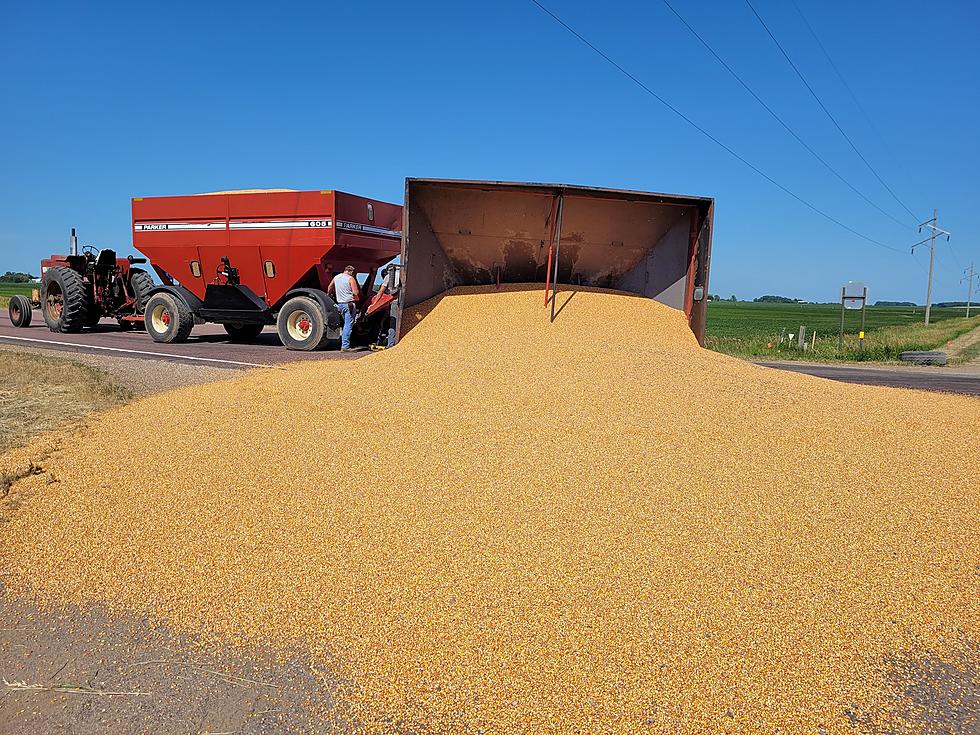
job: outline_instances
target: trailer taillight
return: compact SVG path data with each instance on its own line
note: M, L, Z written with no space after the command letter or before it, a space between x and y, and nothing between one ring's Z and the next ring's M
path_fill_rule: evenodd
M267 259L264 263L264 270L266 278L273 278L275 275L275 267L273 261Z
M200 262L196 260L192 260L190 263L190 269L193 276L199 278L201 277L201 269Z

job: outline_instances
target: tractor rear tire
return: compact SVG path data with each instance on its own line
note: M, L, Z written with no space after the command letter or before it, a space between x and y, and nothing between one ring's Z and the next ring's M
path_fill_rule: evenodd
M43 278L41 298L42 313L49 329L54 332L69 333L78 332L89 323L89 312L90 308L88 289L83 278L78 272L67 266L55 266L48 269Z
M252 342L262 333L265 325L261 324L243 323L224 323L223 326L229 337L231 342Z
M130 271L130 288L136 300L136 313L142 313L145 308L150 293L155 286L151 276L145 270L132 268Z
M298 296L287 301L277 315L277 329L281 342L289 350L311 351L323 349L331 338L335 330L331 330L327 323L327 317L319 303L308 296Z
M22 295L14 295L10 300L8 307L8 313L11 323L15 327L29 327L32 320L32 306L31 301Z
M160 292L151 296L146 303L144 324L147 332L154 341L165 343L178 343L186 341L194 325L194 316L183 300L168 292Z
M90 328L98 325L103 315L100 307L90 301L89 309L86 315L85 326Z

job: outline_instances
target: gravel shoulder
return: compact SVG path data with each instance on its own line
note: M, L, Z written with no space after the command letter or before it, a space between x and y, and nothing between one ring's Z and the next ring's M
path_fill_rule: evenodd
M136 395L148 395L187 385L208 383L233 377L242 373L240 369L216 367L212 365L161 361L79 352L66 353L60 350L7 345L0 343L0 352L26 353L75 363L97 369L111 378L113 382Z

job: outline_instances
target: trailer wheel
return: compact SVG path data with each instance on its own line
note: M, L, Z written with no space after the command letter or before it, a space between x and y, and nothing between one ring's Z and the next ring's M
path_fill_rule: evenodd
M130 287L136 300L136 312L141 313L144 309L150 293L155 287L151 276L145 270L132 268L129 272L130 274Z
M32 306L31 301L22 295L14 295L10 300L8 307L8 313L11 323L15 327L29 327L32 320Z
M147 332L155 342L177 343L186 341L194 325L194 319L193 315L185 303L179 298L170 293L161 292L151 296L146 303L144 324Z
M314 299L304 296L298 296L291 299L280 309L277 319L277 330L281 341L286 348L292 350L312 351L324 348L333 331L328 328L326 316L322 308Z
M231 342L249 342L255 340L262 332L265 325L261 324L245 323L224 323L223 326L229 337Z
M46 324L51 331L67 333L80 331L89 321L89 302L88 291L82 276L70 267L56 266L48 269L44 276L42 287L41 302L42 311Z

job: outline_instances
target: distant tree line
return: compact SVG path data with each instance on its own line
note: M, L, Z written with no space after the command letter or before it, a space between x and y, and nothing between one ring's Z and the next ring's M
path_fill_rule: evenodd
M903 301L883 301L879 300L874 303L874 306L903 306L914 307L917 305L913 302Z
M763 303L798 303L802 301L801 299L797 299L775 295L763 295L765 296L758 297L753 300L754 302Z
M21 272L11 272L9 271L0 276L0 282L5 283L28 283L36 280L36 277L30 274Z

